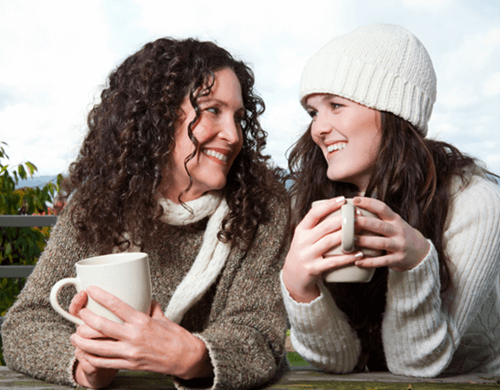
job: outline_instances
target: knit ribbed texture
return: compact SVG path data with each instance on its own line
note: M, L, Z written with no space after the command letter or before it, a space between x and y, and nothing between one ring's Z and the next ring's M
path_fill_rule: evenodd
M459 191L453 200L444 237L451 262L452 288L442 295L437 252L431 242L431 250L423 261L414 269L404 272L389 271L387 301L382 327L383 344L389 370L396 374L423 377L433 377L442 373L453 374L469 372L500 373L500 190L497 185L475 175L469 186ZM345 338L346 331L334 327L343 322L343 314L336 307L326 303L325 294L322 289L322 296L309 304L296 304L287 293L283 293L292 328L292 343L297 342L298 352L307 357L312 356L310 363L326 371L339 372L339 364L345 360L344 353L330 347L324 348L325 339L330 344L334 338L338 338L337 343L351 343L351 348L356 349L359 343L357 337ZM328 367L323 366L324 361L332 362ZM315 324L314 327L300 324Z
M390 112L410 122L425 136L427 132L427 126L436 97L436 75L429 55L422 43L412 34L400 26L388 24L372 24L358 28L350 33L334 38L309 59L303 72L300 87L300 102L304 105L306 96L315 93L327 93L337 95L378 110Z
M352 371L356 364L360 353L360 343L355 333L350 327L346 317L338 308L326 288L321 283L320 288L321 296L309 304L297 303L291 297L281 277L281 287L286 309L289 314L289 318L291 325L291 340L295 350L305 359L313 365L323 370L339 373L346 373ZM321 337L316 337L319 329L321 329Z

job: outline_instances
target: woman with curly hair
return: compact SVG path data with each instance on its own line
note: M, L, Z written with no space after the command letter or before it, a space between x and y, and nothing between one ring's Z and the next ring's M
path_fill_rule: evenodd
M436 77L430 57L420 41L403 27L385 24L367 25L333 39L308 60L301 79L300 94L301 103L312 118L310 126L291 151L289 162L295 181L291 190L294 204L292 219L294 234L282 274L282 291L291 324L291 340L296 350L312 364L325 371L340 373L369 370L421 377L433 377L443 373L485 372L500 374L500 189L478 161L463 154L450 144L426 138L428 122L436 96ZM377 257L364 257L363 252L324 257L324 253L341 242L340 217L322 219L345 204L345 198L352 198L355 206L375 213L379 218L356 216L356 231L368 231L376 235L356 235L358 246L380 251ZM370 283L327 283L322 280L325 272L352 263L359 267L377 269ZM313 209L310 203L320 199L330 199Z
M243 389L258 386L272 379L286 362L284 347L286 315L279 289L279 273L286 255L289 217L288 201L279 170L271 168L262 152L266 136L257 119L264 110L263 100L253 91L254 79L251 69L214 43L163 38L148 44L124 61L109 77L109 84L88 116L88 132L76 161L72 163L59 200L67 202L44 252L17 301L7 314L3 328L4 357L10 368L48 381L97 388L108 386L119 369L142 370L172 375L177 388L197 387ZM122 326L103 319L84 309L88 296L108 306L115 298L96 287L75 295L61 290L59 301L86 323L77 329L53 311L49 303L50 288L61 278L72 276L76 261L96 255L123 251L140 251L148 253L152 279L153 299L150 317L136 310ZM119 303L115 311L117 315L133 310Z

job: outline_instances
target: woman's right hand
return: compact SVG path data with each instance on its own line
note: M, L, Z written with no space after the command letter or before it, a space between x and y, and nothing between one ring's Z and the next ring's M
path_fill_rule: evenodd
M324 272L353 262L360 259L360 253L326 257L322 255L331 248L341 243L341 215L323 220L325 216L339 209L345 202L345 198L341 196L326 201L311 209L296 227L289 251L286 258L282 274L283 281L290 295L298 303L309 303L318 297L320 293L317 283Z
M75 357L77 360L74 369L74 377L77 383L82 386L95 389L105 387L109 385L118 371L118 370L96 367L89 363L83 356L83 351L76 347L75 352ZM76 295L74 297L69 307L69 313L79 318L80 318L79 313L86 305L88 300L88 294L83 290ZM106 336L94 330L86 325L77 326L77 330L85 334L87 338L102 338Z

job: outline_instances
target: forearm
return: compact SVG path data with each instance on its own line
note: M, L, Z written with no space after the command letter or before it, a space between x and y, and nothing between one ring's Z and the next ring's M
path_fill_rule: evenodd
M196 337L197 342L193 353L187 366L187 371L182 375L178 375L178 377L185 380L189 380L197 378L209 378L214 376L214 371L213 367L206 344L200 338Z
M299 354L315 366L325 371L340 373L351 372L357 364L361 350L359 339L349 324L345 316L336 305L325 287L320 285L321 295L315 300L307 305L295 302L288 293L283 282L281 282L283 296L291 325L291 335L292 343Z
M432 245L430 253L415 269L403 272L389 271L386 307L383 323L383 340L388 368L392 373L424 377L433 377L442 372L448 365L453 355L458 336L453 324L447 317L443 311L440 290L439 266L436 251Z

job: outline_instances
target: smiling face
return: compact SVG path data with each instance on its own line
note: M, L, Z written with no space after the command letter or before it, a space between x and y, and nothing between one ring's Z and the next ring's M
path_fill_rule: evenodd
M241 86L234 72L229 69L223 69L215 73L215 81L208 96L201 97L197 100L200 111L200 116L192 128L192 133L199 143L197 153L187 164L187 168L193 181L192 186L187 193L182 195L182 201L186 202L197 198L211 190L222 189L226 184L227 175L243 144L243 136L240 122L244 116L245 110L242 98ZM196 116L188 96L186 96L180 107L184 114L179 120L175 133L175 147L170 158L168 184L163 194L170 200L178 203L178 197L189 185L190 180L184 165L185 159L193 153L195 147L188 135L188 125Z
M306 97L306 108L313 120L311 126L311 135L313 140L321 149L328 164L327 176L330 180L350 183L356 185L360 192L364 192L369 182L380 149L382 134L380 112L344 98L329 94L313 94Z

